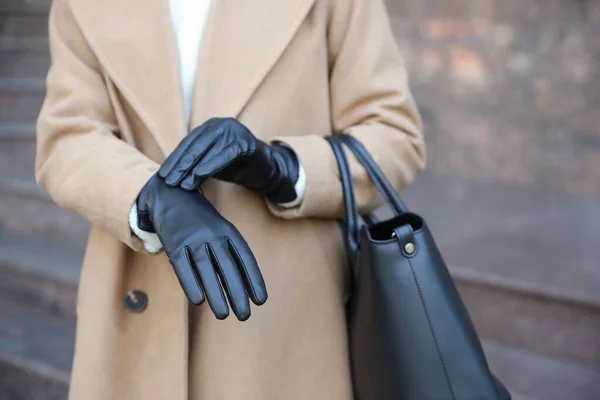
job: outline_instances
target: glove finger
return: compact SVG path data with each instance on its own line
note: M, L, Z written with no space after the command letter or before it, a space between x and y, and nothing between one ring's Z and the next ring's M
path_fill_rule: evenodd
M174 270L178 280L186 296L191 303L195 305L200 305L205 301L205 297L199 278L194 271L194 265L187 255L187 251L183 250L173 257L169 256L169 260Z
M164 179L170 173L174 166L178 163L181 158L188 150L194 143L200 137L211 127L210 121L192 130L187 136L186 135L183 139L179 144L167 158L162 164L159 170L159 176Z
M188 247L189 258L193 260L195 268L198 274L210 307L217 319L223 320L229 316L229 309L218 278L215 267L213 265L213 261L208 250L207 245L202 245L197 252Z
M219 151L219 139L220 141L219 131L207 131L197 137L196 139L185 152L181 154L181 155L172 167L169 173L164 177L165 183L169 186L178 186L185 177L191 172L195 165L205 157L213 158L215 153Z
M232 309L238 320L243 321L247 320L251 314L249 299L240 273L238 269L236 261L230 252L227 244L223 241L219 241L208 244L207 248L212 258L221 282L225 290Z
M221 171L236 161L240 154L239 147L236 143L232 143L216 152L210 152L210 154L205 154L203 158L198 161L191 172L190 171L180 185L183 190L198 190L203 182L208 178Z
M214 131L216 126L219 124L219 119L215 118L209 120L193 130L185 137L183 139L175 149L162 164L159 170L159 176L164 179L172 172L174 168L180 164L182 157L198 145L197 141L201 139L206 140L208 135L207 134ZM206 143L204 146L200 146L200 148L206 147Z
M266 302L268 298L268 296L265 282L256 260L246 241L241 236L234 242L233 238L227 237L226 241L230 252L236 260L243 279L246 285L247 291L253 303L260 306Z

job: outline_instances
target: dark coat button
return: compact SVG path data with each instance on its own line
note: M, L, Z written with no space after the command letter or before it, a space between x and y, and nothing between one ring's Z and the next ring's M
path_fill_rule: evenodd
M128 309L132 312L139 313L143 311L147 308L148 302L148 297L146 293L140 290L131 290L126 293L125 298L125 303Z

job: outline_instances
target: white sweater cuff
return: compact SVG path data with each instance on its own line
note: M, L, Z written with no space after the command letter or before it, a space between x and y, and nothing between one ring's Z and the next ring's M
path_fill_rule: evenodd
M278 203L279 206L283 208L291 208L299 206L303 200L306 188L306 174L302 163L298 159L299 167L299 174L298 179L295 185L296 198L292 201L284 203Z
M153 233L142 230L138 225L138 217L137 206L135 202L130 210L129 217L129 224L133 232L143 243L144 248L151 254L156 254L160 252L163 247L156 233Z

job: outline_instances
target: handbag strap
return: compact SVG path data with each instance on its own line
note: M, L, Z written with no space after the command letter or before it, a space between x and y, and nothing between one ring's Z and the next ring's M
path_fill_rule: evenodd
M360 243L360 220L352 177L348 161L343 147L344 143L353 153L364 168L386 201L398 215L405 213L407 209L393 187L372 157L360 142L348 134L325 137L331 146L336 159L342 184L345 215L342 225L343 235L349 263L356 280L359 273L357 262ZM369 225L377 223L377 218L372 214L362 215L363 220Z
M349 166L342 144L340 137L336 136L329 136L325 138L330 144L336 159L342 184L345 215L342 225L345 245L350 265L354 272L356 257L358 253L360 236L360 230L359 217L352 178Z
M339 136L343 142L352 152L367 172L371 179L383 196L386 201L398 215L408 212L408 209L396 191L383 172L369 153L361 143L351 135L343 133Z

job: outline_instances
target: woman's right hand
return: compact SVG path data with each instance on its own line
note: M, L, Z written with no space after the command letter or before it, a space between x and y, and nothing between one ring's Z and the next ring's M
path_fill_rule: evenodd
M242 321L247 320L251 315L248 297L257 305L263 305L268 297L264 280L253 254L245 240L234 226L222 216L199 191L189 192L167 186L156 173L148 182L140 192L137 202L139 225L146 229L151 228L156 232L174 269L178 279L189 301L195 305L202 304L206 298L217 319L225 319L230 313L224 294L225 293L237 318Z

